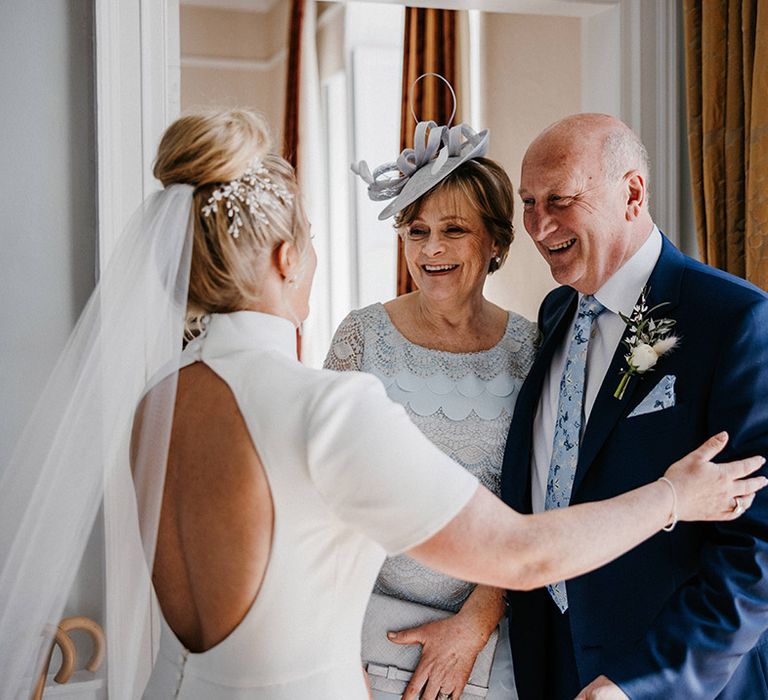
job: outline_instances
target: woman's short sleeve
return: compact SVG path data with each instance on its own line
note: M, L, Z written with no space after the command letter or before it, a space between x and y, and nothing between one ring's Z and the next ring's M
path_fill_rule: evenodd
M433 445L412 422L402 406L389 400L379 380L369 375L358 373L330 375L312 404L309 417L308 458L311 476L324 500L340 519L361 530L384 547L390 555L397 554L426 540L445 526L469 501L478 487L477 479Z
M353 311L344 318L335 332L328 352L324 362L324 368L339 371L359 371L362 365L364 349L364 330L358 315Z

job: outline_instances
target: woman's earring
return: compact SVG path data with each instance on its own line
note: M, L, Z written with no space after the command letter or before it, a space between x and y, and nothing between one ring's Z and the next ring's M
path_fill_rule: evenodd
M502 256L499 255L495 256L494 260L498 266L501 262L501 257Z

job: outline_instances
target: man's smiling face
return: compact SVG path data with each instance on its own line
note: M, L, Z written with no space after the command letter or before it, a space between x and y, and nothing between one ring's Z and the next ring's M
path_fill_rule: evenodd
M620 268L633 251L633 241L626 231L627 192L624 179L608 179L603 171L601 139L588 134L583 138L568 139L559 134L550 136L545 133L529 147L522 165L520 193L524 209L524 226L549 266L555 281L572 287L585 294L593 294Z

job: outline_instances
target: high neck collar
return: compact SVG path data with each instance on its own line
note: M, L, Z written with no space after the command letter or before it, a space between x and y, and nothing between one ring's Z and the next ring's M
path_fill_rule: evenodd
M208 356L219 356L243 350L275 351L292 358L296 359L296 330L291 322L282 317L255 311L238 311L225 314L212 314L207 323L206 331L202 340L204 347L204 354Z

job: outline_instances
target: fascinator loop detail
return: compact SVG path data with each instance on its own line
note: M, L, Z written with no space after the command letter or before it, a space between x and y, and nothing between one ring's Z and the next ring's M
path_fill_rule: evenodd
M362 178L368 186L368 197L374 201L394 200L377 216L381 221L395 214L430 190L464 162L484 156L488 150L489 134L487 129L477 132L464 123L451 127L438 125L433 121L424 121L417 124L414 136L414 147L404 149L395 161L380 165L371 171L365 160L351 165L353 172Z
M413 97L415 90L415 86L423 79L427 77L434 77L442 81L447 86L452 98L453 106L450 118L448 120L446 125L450 127L457 110L457 99L456 94L450 82L445 77L438 73L432 72L428 72L422 74L414 80L411 86L409 104L410 110L413 117L414 123L419 123L420 121L415 112L413 104Z

